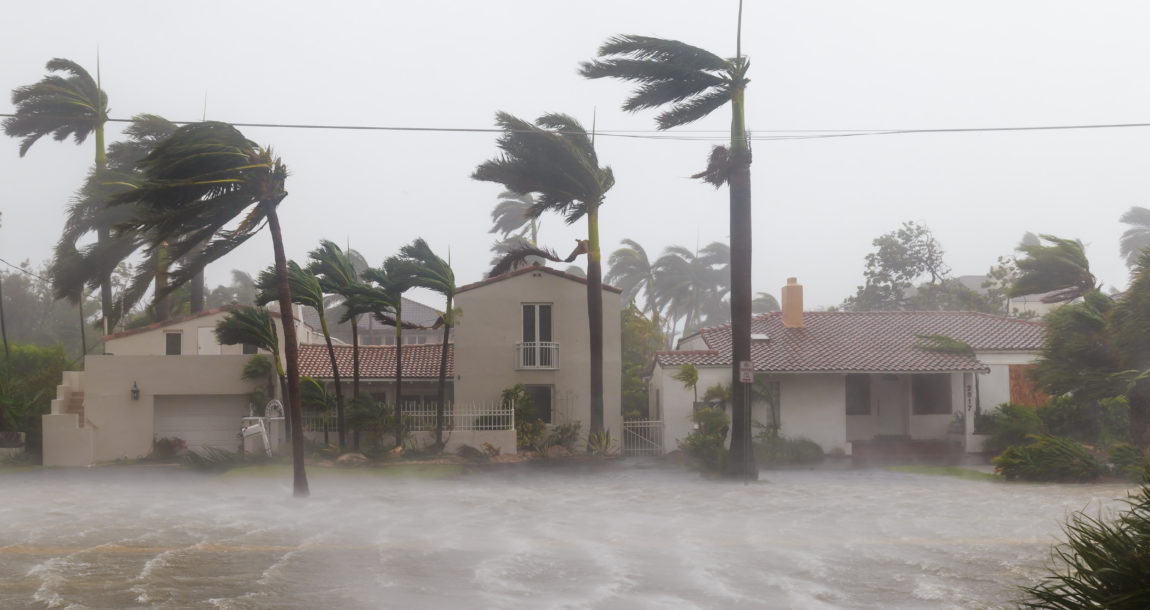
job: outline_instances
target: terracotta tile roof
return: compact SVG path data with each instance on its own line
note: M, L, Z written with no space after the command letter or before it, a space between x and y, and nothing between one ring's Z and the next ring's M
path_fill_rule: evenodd
M208 316L236 309L240 309L241 306L233 303L219 307L202 311L197 313L153 323L149 325L131 329L120 332L107 335L104 338L105 341L117 339L149 331L194 319ZM279 312L273 312L277 317Z
M457 288L456 294L471 290L531 272L539 271L581 283L586 284L588 279L578 276L554 269L541 265L531 265L507 272L493 278L489 278L469 284ZM622 289L606 284L602 284L602 290L621 294Z
M430 328L438 321L440 312L431 307L402 296L403 306L403 321ZM326 309L326 316L329 326L333 331L343 313L342 302ZM319 330L321 326L319 317L315 310L309 307L304 307L302 317L303 321L314 329ZM366 331L373 326L369 320L370 316L363 315L358 318L358 326L360 331ZM373 327L378 328L378 322ZM345 324L350 326L350 322Z
M915 335L940 334L966 342L976 351L1039 351L1043 345L1045 324L975 312L804 312L804 328L790 329L783 326L779 312L756 316L752 323L752 335L767 337L752 340L752 360L757 371L802 372L828 372L837 371L886 372L974 371L986 370L986 366L972 356L931 352L918 347L921 342ZM731 366L731 325L701 329L700 334L710 350L658 352L656 359L662 366L676 366L688 361L699 366Z
M440 344L403 345L403 374L405 379L412 378L439 379ZM366 346L360 345L360 375L362 379L394 379L396 366L396 346ZM319 379L333 379L328 351L326 345L312 344L301 344L299 348L300 374ZM334 345L336 360L341 376L350 379L353 361L352 346ZM453 344L448 343L447 378L451 379L454 373L453 362L454 353Z

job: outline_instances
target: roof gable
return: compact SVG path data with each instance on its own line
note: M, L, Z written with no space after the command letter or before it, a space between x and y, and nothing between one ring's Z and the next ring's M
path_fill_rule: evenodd
M456 294L476 289L529 273L534 272L541 272L586 285L588 280L583 277L578 276L537 264L510 271L495 277L486 279L457 288ZM601 288L605 291L621 294L622 289L603 283Z

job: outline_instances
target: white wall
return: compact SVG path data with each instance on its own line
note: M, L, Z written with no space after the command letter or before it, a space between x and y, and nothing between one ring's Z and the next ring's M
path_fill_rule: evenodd
M655 415L654 404L656 390L660 392L660 399L662 403L662 419L664 423L664 451L672 451L678 448L678 441L683 439L692 432L694 424L691 419L695 394L692 390L685 387L682 382L672 379L679 369L676 365L664 368L659 364L655 364L649 391L652 408L651 413ZM700 367L697 387L700 400L706 389L718 383L729 384L731 372L730 367Z
M1022 365L1030 364L1038 360L1038 355L1033 353L1007 352L980 352L975 355L980 361L988 365L991 373L980 375L978 381L978 400L983 413L991 412L1001 404L1010 401L1009 364Z
M780 412L781 434L789 438L807 438L819 444L826 453L838 448L848 452L845 410L845 376L841 374L793 374L772 377L780 382ZM766 420L760 414L756 419L761 422Z

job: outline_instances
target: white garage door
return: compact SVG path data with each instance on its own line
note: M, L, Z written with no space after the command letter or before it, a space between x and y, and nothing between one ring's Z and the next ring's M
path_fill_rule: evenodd
M248 401L245 395L228 396L156 396L155 401L154 438L177 437L186 441L188 449L198 449L209 446L237 452L240 442L238 436L242 418L248 415Z

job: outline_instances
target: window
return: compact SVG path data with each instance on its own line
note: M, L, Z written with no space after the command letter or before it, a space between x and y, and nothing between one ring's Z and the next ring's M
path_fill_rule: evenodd
M912 375L912 397L914 414L923 415L931 414L948 415L952 413L951 396L951 376L947 374L935 374L931 375Z
M165 335L165 355L181 355L182 351L182 332L167 332Z
M776 381L767 381L760 384L763 390L766 405L765 414L766 421L764 423L767 428L775 432L779 431L781 424L781 395L780 382Z
M846 415L870 415L871 411L870 394L870 375L864 374L848 374L846 377Z
M552 328L552 304L523 304L522 309L522 343L520 357L520 368L554 368L558 367L557 348L553 341Z
M253 344L244 343L242 346L242 354L247 355L253 355L258 353L258 347Z
M525 385L527 393L531 396L536 412L537 417L544 422L549 424L552 423L552 404L553 386L549 385Z

